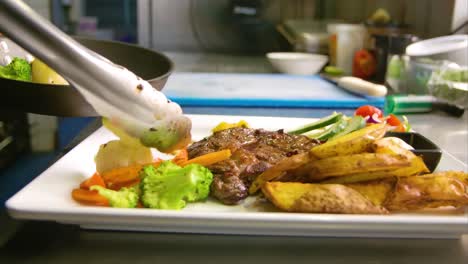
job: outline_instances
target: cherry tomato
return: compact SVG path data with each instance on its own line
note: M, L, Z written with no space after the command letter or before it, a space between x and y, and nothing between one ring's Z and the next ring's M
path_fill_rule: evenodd
M371 116L375 114L377 114L378 117L381 118L383 117L383 113L379 108L369 105L365 105L356 109L355 114L356 116L360 116L364 117Z
M386 121L388 122L386 123L392 126L396 126L395 127L400 125L401 123L401 122L398 118L398 117L393 114L389 114Z

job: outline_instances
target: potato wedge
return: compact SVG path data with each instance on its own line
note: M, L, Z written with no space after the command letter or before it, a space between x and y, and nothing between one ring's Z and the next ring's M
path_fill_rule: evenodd
M468 189L468 173L464 172L450 172L448 173L443 173L429 174L411 177L399 178L394 190L384 204L387 209L393 211L400 211L417 210L447 206L459 207L468 205L468 194L466 190Z
M277 207L283 210L291 212L325 213L348 214L385 214L389 212L385 208L375 205L358 192L350 188L343 185L331 184L313 184L284 182L267 182L262 186L262 190L266 197Z
M388 197L392 192L396 183L396 177L386 179L373 181L370 181L359 183L346 184L344 185L353 189L358 192L373 203L374 205L378 206L382 206Z
M279 178L284 175L287 171L295 169L308 163L313 159L309 152L300 153L284 159L279 162L259 175L252 184L249 189L249 194L253 194L257 192L265 182L271 181Z
M306 165L303 169L307 171L309 180L314 181L319 181L329 177L336 177L357 174L396 169L410 166L410 161L403 156L399 155L370 153L352 154L351 155L332 157L314 161Z
M413 152L405 148L405 142L398 138L390 137L385 137L387 138L382 138L374 141L374 149L375 153L385 153L398 155L402 155L408 158L411 162L411 167L406 171L402 171L399 176L409 176L417 174L426 173L430 172L426 165L421 157L416 156Z
M373 142L377 139L381 138L385 135L386 131L386 124L375 124L353 132L338 138L330 140L323 144L312 148L311 151L312 155L320 159L337 156L342 156L366 152L371 152Z
M439 176L455 178L461 181L466 185L468 185L468 174L467 172L459 171L442 171L438 172L435 172L430 175L433 175L435 177L439 177Z
M423 161L421 157L415 156L411 160L409 166L401 167L401 168L385 170L377 171L373 171L358 173L351 174L341 177L335 177L327 179L320 183L341 183L339 184L362 182L381 179L395 177L406 177L413 176L429 172Z
M331 184L347 184L364 182L382 179L394 177L397 177L394 174L397 169L388 169L390 170L386 170L367 172L351 174L340 177L331 177L326 179L322 181L320 181L320 183Z
M415 157L415 154L408 149L405 142L399 138L393 137L383 137L385 138L375 139L372 145L373 152L378 153L385 153L389 154L402 155L408 158L409 159Z

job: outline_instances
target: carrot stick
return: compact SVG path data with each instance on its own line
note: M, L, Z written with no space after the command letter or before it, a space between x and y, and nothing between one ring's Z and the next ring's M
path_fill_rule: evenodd
M101 187L106 187L106 185L102 177L96 172L90 177L81 183L80 186L81 189L89 190L91 186L96 185L103 186Z
M109 203L107 199L99 194L97 191L93 191L82 189L74 189L71 194L73 199L78 202L89 205L104 206L109 206Z
M161 160L158 160L151 163L145 164L135 164L125 167L121 167L112 169L108 171L102 173L102 177L109 188L114 189L113 185L119 185L132 182L139 181L139 172L144 166L151 165L158 166L161 162Z
M110 189L118 191L119 190L124 187L130 187L134 185L139 183L140 181L139 177L138 177L135 179L130 181L124 182L112 182L107 185L107 188Z
M180 165L184 163L188 160L188 153L187 149L182 149L178 151L176 155L172 160L172 162L178 165Z
M194 163L204 166L208 166L213 164L227 159L231 156L231 152L228 148L224 150L218 151L199 156L189 160L181 164L183 166Z

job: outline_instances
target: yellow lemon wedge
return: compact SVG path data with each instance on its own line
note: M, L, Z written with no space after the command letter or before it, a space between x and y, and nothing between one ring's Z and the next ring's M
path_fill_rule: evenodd
M37 59L34 59L31 64L32 70L32 82L44 84L68 85L68 82L61 76L47 65L41 61Z

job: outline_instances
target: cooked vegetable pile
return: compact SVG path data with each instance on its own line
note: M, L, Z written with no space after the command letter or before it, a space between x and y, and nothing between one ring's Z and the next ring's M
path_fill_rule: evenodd
M80 185L80 189L75 189L72 193L72 197L76 200L85 204L98 205L108 205L112 207L127 208L134 208L138 206L156 209L181 209L185 207L187 202L192 202L201 201L207 198L209 194L209 190L213 175L208 169L201 165L192 163L182 167L170 160L168 161L160 161L151 165L141 165L138 169L132 170L127 167L117 168L117 170L125 170L119 173L114 170L103 173L103 176L97 173Z
M31 73L31 66L25 59L19 58L14 58L8 65L4 66L0 66L0 77L15 80L26 81L30 81L32 80Z
M66 85L69 83L55 71L38 59L35 59L30 63L26 60L22 58L16 57L6 66L0 66L0 78L38 83L47 84L59 84Z
M139 141L127 136L120 131L110 127L120 136L120 140L113 140L101 145L95 158L96 166L96 173L81 183L79 188L72 190L72 198L81 203L89 205L117 207L122 208L148 207L146 208L178 210L184 208L187 203L205 200L209 195L213 174L205 166L227 159L231 154L229 150L223 150L205 155L189 160L186 149L175 152L171 160L154 159L150 149L142 145Z
M68 83L64 78L41 61L37 59L35 59L30 63L26 60L22 58L16 57L6 66L0 66L0 77L13 80L25 81L44 84L50 84L67 85Z

